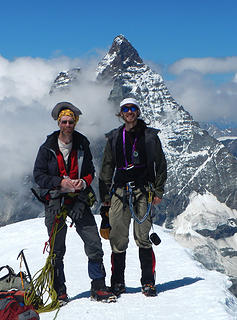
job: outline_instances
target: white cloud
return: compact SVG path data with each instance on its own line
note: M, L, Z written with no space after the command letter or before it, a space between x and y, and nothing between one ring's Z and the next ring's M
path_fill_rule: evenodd
M233 57L215 58L210 57L202 58L185 58L177 61L169 67L169 72L178 75L186 71L194 71L199 72L203 74L227 73L233 73L237 72L237 56L231 56Z
M219 85L216 84L210 80L208 80L201 74L198 72L188 71L183 73L174 80L167 82L167 84L170 90L171 94L178 103L184 106L185 109L190 112L194 119L198 121L208 121L222 119L237 122L237 108L236 104L237 92L237 82L232 81Z
M65 69L67 70L80 61L78 60L72 60L65 57L49 60L45 60L37 58L26 57L17 59L13 61L9 61L0 56L0 101L6 98L16 97L24 103L30 103L34 100L40 98L49 92L50 85L58 72Z
M0 164L1 170L0 177L1 185L5 180L8 186L16 184L18 178L23 175L32 173L34 163L38 148L45 140L47 135L58 129L57 124L51 117L50 113L54 105L60 101L69 101L81 108L83 113L78 125L78 130L89 137L95 136L101 136L115 125L116 117L107 100L110 88L107 88L93 84L96 61L84 61L76 59L72 60L65 57L48 60L28 58L19 58L13 61L9 61L0 56L0 116L2 121L0 128L0 147L1 153ZM50 96L49 91L52 83L59 72L68 70L73 67L81 67L82 71L79 88L72 88L72 90L67 92L56 93Z

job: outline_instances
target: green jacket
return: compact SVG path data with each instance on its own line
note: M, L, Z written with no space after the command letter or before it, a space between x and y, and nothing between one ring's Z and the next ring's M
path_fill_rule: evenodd
M155 191L155 196L162 198L164 191L164 187L167 177L167 166L165 156L163 152L160 140L157 134L158 134L159 130L157 129L146 127L145 132L145 145L147 162L148 180L150 182L153 184ZM113 182L113 178L114 172L116 168L116 144L119 132L122 127L113 130L106 134L107 140L103 156L102 165L99 177L99 185L100 197L102 202L110 200L110 193Z

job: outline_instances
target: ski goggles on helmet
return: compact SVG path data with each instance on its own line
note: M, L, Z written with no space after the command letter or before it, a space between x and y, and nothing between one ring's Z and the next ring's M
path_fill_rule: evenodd
M121 107L121 111L126 113L127 112L130 110L132 112L134 112L138 110L138 108L134 105L132 106L123 106Z

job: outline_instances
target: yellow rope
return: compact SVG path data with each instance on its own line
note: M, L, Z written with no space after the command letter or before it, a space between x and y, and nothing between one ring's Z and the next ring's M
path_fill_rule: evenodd
M30 287L26 290L24 298L25 304L28 305L32 304L38 313L47 312L53 311L60 308L59 302L57 298L57 294L53 287L54 279L54 272L53 261L56 255L53 252L56 235L61 229L58 230L58 221L62 218L65 224L67 213L66 207L62 207L61 211L56 217L56 222L54 226L53 232L50 239L50 251L44 267L37 272L34 276L30 284ZM55 319L56 318L57 314L56 312Z

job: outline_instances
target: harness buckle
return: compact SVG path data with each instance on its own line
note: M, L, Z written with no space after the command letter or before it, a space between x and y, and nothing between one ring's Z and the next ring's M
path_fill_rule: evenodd
M134 168L134 164L129 164L125 169L125 170L129 170Z
M135 189L136 185L135 187L135 181L130 181L132 182L127 182L127 184L131 189Z

